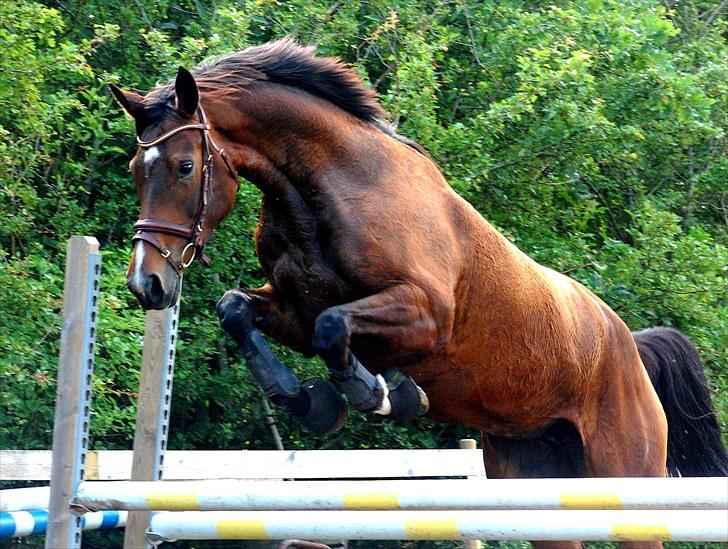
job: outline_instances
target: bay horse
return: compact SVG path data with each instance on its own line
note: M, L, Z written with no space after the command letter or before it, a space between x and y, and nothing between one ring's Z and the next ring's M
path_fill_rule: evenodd
M660 329L633 334L611 308L581 284L535 262L496 230L449 186L438 168L419 145L396 133L385 121L385 111L353 71L336 59L315 57L313 49L285 39L215 59L190 72L181 67L175 80L156 87L145 96L110 86L115 98L135 121L139 147L130 165L141 203L127 276L129 287L145 309L163 309L177 301L182 274L196 256L205 262L204 244L234 205L239 175L253 183L262 193L260 220L256 232L257 253L268 282L256 290L229 290L217 304L221 324L240 345L249 367L266 390L316 432L334 431L343 422L342 401L326 382L302 383L273 356L261 333L308 356L320 355L352 406L401 419L424 413L435 419L481 429L486 470L490 477L726 475L728 462L701 365L690 342L676 330Z

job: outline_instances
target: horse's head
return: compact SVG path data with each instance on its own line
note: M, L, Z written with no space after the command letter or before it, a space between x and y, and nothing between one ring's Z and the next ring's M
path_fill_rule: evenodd
M145 97L132 92L125 92L112 85L111 90L119 103L136 121L138 149L130 164L141 206L139 220L134 224L133 250L127 273L127 285L145 309L164 309L174 304L179 296L182 272L197 258L205 262L204 246L216 226L230 211L233 205L238 184L237 175L224 150L217 145L199 100L199 93L193 75L180 67L173 90L164 88Z

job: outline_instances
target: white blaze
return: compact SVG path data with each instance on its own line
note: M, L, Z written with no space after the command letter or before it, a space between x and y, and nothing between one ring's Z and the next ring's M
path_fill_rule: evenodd
M160 155L159 150L155 145L145 150L143 154L143 160L146 166L150 166Z
M134 271L130 283L138 288L142 288L143 286L142 265L144 257L144 246L142 240L136 240L134 247Z

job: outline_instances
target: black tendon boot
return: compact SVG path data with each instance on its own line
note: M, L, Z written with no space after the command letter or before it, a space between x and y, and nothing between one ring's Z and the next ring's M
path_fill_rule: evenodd
M360 411L367 412L375 411L381 406L385 392L384 388L377 378L368 371L356 358L353 353L349 353L348 366L342 370L330 369L331 375L335 382L347 396L350 403L354 408Z
M348 417L344 401L334 387L327 381L320 379L309 380L301 384L293 373L277 360L264 338L257 330L250 330L240 346L248 368L271 400L276 404L288 407L298 422L311 432L315 434L333 433L342 427Z

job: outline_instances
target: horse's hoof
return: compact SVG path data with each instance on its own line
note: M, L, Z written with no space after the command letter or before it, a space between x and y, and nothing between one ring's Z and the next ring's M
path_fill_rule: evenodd
M309 431L318 435L334 433L340 429L346 422L348 415L347 409L344 401L339 393L333 385L324 379L312 379L301 383L301 394L291 405L291 410L296 420Z
M391 407L391 412L386 416L396 421L406 421L425 414L429 408L429 401L425 393L414 381L411 376L397 369L391 369L385 372L383 376L388 388L388 397Z
M241 345L245 338L253 328L253 320L250 305L251 297L241 291L233 289L234 290L228 290L216 304L216 309L222 328L234 338Z

